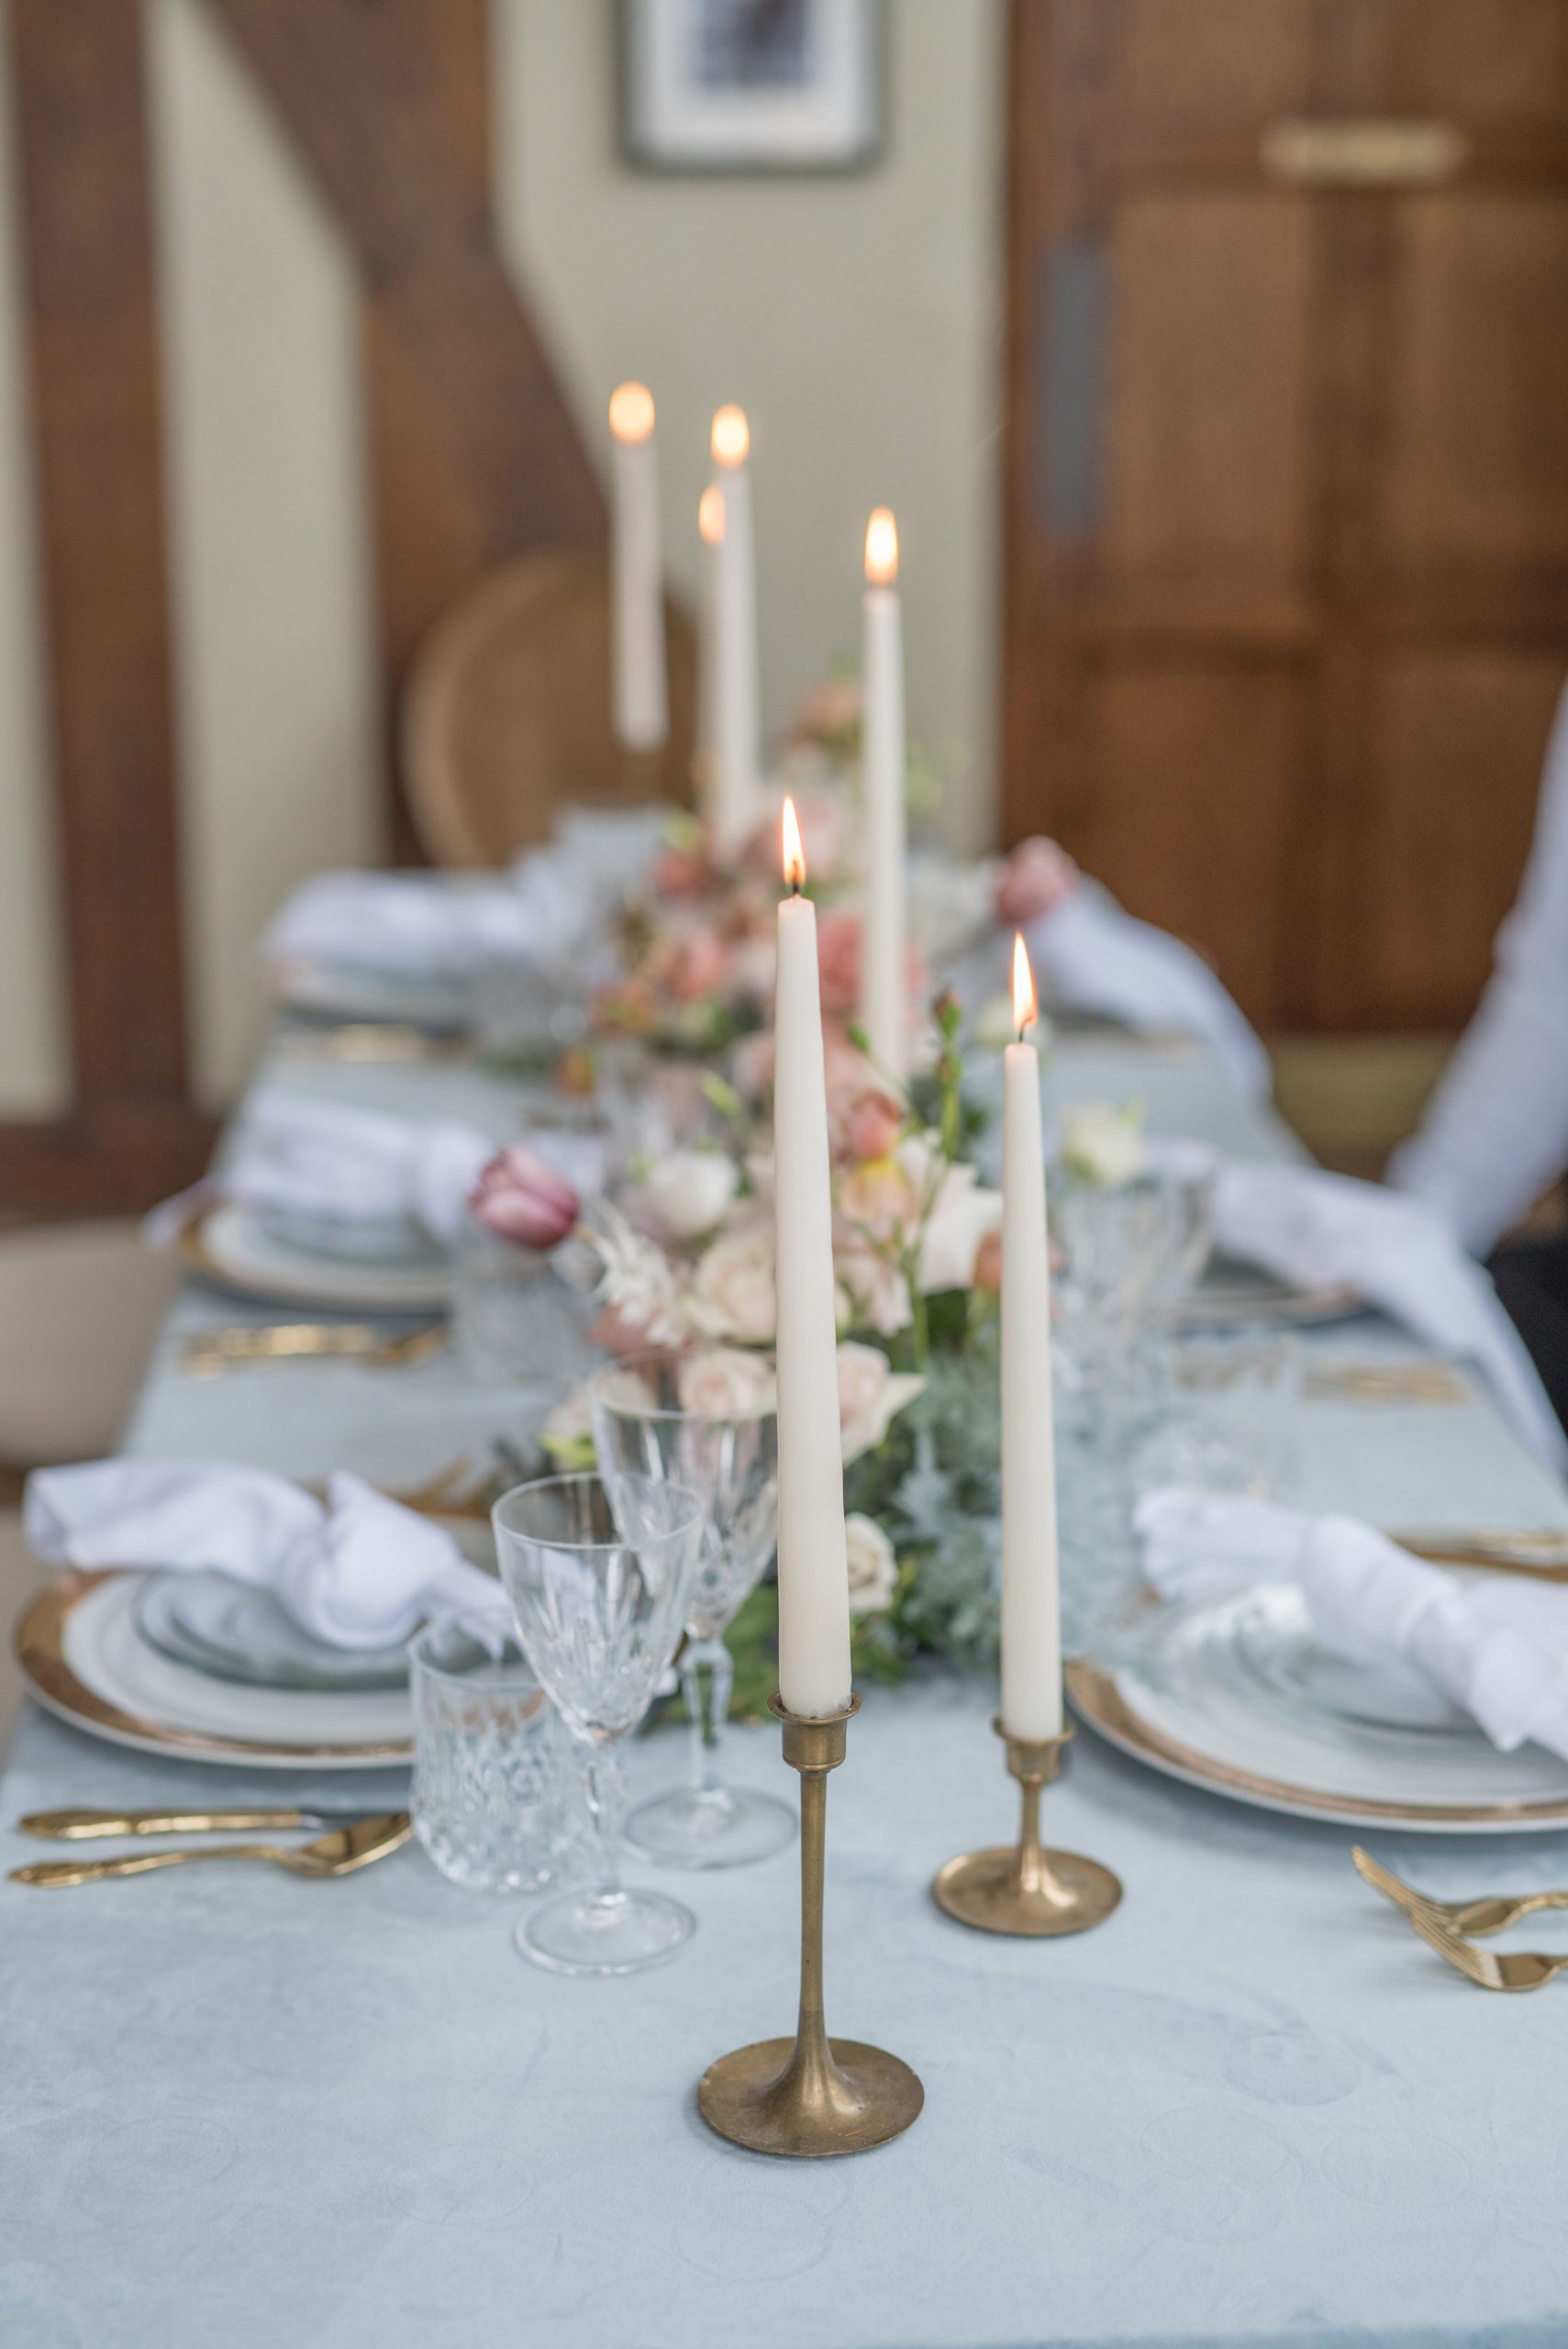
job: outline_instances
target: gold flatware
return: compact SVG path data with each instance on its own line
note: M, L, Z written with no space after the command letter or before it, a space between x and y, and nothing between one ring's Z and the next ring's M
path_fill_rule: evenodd
M1416 1932L1467 1979L1488 1990L1520 1993L1539 1988L1568 1968L1568 1953L1553 1956L1540 1953L1497 1953L1478 1948L1436 1916L1409 1910L1409 1920Z
M1462 1376L1452 1365L1440 1362L1407 1363L1349 1362L1315 1363L1306 1373L1302 1389L1308 1399L1342 1400L1374 1408L1410 1406L1454 1407L1467 1403L1470 1391Z
M1364 1880L1413 1919L1417 1911L1437 1918L1459 1934L1481 1938L1507 1929L1526 1915L1542 1910L1568 1909L1568 1891L1550 1890L1518 1896L1485 1896L1461 1902L1446 1902L1418 1893L1376 1862L1361 1847L1352 1848L1353 1864Z
M1482 1529L1389 1530L1388 1538L1428 1562L1511 1573L1556 1581L1568 1580L1568 1533L1560 1530L1518 1531Z
M447 1343L447 1324L438 1319L412 1330L392 1331L373 1323L302 1323L237 1326L189 1333L180 1350L183 1369L206 1375L233 1367L285 1360L316 1359L352 1359L376 1368L407 1367L435 1356Z
M472 1057L472 1045L465 1037L434 1035L408 1023L350 1021L319 1029L301 1028L288 1030L279 1041L278 1057L294 1061L442 1063L459 1062Z
M182 1865L221 1860L261 1861L308 1878L338 1877L357 1871L398 1848L411 1835L411 1819L405 1811L354 1820L299 1847L250 1843L188 1847L121 1855L106 1859L72 1859L29 1865L9 1872L12 1882L53 1887L139 1875Z
M72 1841L120 1836L150 1836L296 1828L326 1829L357 1822L361 1813L290 1808L222 1809L210 1811L102 1810L77 1808L31 1813L17 1820L18 1831L41 1839Z

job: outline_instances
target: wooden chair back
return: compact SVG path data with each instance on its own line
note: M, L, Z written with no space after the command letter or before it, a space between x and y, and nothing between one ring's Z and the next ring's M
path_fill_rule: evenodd
M421 846L438 866L494 867L550 836L556 807L565 803L616 807L662 799L688 805L695 712L695 631L681 607L666 597L670 734L662 751L628 753L612 736L609 566L602 554L554 548L527 555L490 574L435 627L417 655L405 698L400 749L409 807Z

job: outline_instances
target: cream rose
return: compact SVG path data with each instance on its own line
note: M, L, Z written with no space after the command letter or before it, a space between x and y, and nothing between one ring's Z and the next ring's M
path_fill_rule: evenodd
M837 1362L842 1456L846 1466L883 1442L893 1419L922 1392L926 1380L917 1375L894 1373L881 1350L860 1342L849 1341L838 1345Z
M771 1343L776 1332L776 1300L773 1233L770 1225L754 1222L723 1235L709 1244L696 1265L687 1301L688 1317L706 1335L736 1341L743 1344Z
M675 1240L694 1240L712 1231L722 1219L736 1197L740 1177L733 1159L717 1150L676 1150L651 1164L639 1188L643 1199L661 1228Z
M923 1232L919 1266L920 1287L924 1294L971 1287L980 1247L990 1233L999 1229L1002 1212L1002 1195L980 1186L976 1170L969 1164L956 1164L948 1169Z
M1063 1122L1061 1155L1065 1167L1083 1181L1107 1188L1131 1182L1149 1171L1150 1153L1142 1128L1143 1112L1140 1104L1118 1109L1107 1102L1086 1103L1069 1112Z
M678 1391L682 1408L692 1414L717 1418L749 1417L773 1408L777 1398L772 1362L735 1348L712 1347L693 1354L679 1364Z
M897 1565L892 1543L881 1527L862 1514L850 1514L845 1521L851 1615L859 1616L884 1611L890 1604L897 1588Z
M540 1446L562 1470L578 1471L593 1467L596 1454L587 1386L580 1385L553 1408L545 1419L539 1431Z

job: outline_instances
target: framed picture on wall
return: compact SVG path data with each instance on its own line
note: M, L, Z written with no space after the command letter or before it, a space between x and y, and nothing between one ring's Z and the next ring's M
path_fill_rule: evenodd
M817 173L864 169L876 160L882 142L883 31L881 0L620 0L621 143L628 161L642 169L669 173Z

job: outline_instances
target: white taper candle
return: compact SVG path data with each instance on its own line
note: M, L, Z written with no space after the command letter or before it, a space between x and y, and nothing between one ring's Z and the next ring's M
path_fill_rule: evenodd
M666 740L668 726L662 556L652 397L644 385L628 381L617 387L608 406L614 449L612 533L614 721L617 740L636 751L658 749Z
M1039 1057L1034 1044L1020 1040L1005 1050L1002 1265L1002 1722L1005 1732L1019 1740L1048 1741L1062 1733L1062 1668L1052 1405L1050 1276ZM1014 945L1015 1014L1020 1035L1038 1017L1031 973L1021 938Z
M717 552L716 731L711 823L721 854L739 847L757 818L761 792L761 745L755 557L748 456L750 444L748 421L740 407L727 405L715 413L710 437L716 484L723 496L723 531Z
M821 1719L842 1710L851 1695L849 1592L838 1393L831 1193L815 907L805 896L791 895L779 903L775 1039L774 1151L777 1319L779 1689L784 1709L802 1718ZM784 876L797 888L805 871L793 803L784 805Z
M908 1023L905 972L906 808L904 686L896 526L891 511L879 507L871 516L866 533L862 674L862 774L865 839L865 891L859 1011L873 1055L901 1084L907 1074Z

